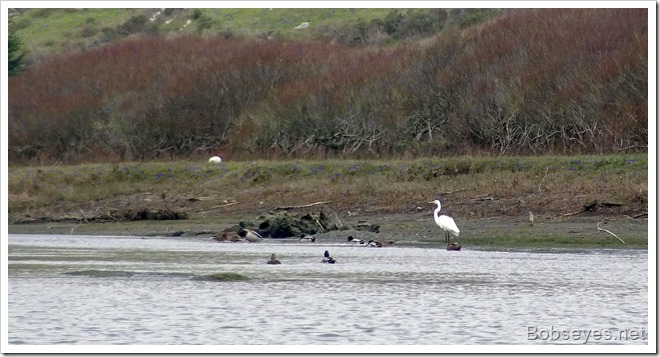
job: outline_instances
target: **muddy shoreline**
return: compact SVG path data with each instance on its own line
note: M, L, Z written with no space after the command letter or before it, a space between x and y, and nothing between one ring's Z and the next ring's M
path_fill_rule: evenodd
M462 232L458 240L466 247L481 248L610 248L619 249L624 248L646 249L648 245L648 222L646 218L617 217L604 219L596 216L578 217L547 217L539 216L532 225L527 217L498 217L465 219L455 218ZM151 220L93 223L65 222L46 222L27 224L10 224L8 230L10 234L61 234L152 237L165 237L173 239L211 239L212 235L245 220L255 220L259 216L244 214L233 214L175 220ZM399 245L412 244L442 244L443 233L434 223L430 211L410 214L360 215L349 217L335 217L340 226L349 226L365 222L380 225L380 233L341 229L317 234L319 243L343 243L348 235L368 239L396 240ZM601 227L617 235L625 244L610 234L597 228L599 221Z

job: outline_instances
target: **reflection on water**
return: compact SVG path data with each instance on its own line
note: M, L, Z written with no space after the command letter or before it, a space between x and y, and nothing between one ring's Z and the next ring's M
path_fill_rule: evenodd
M218 243L209 239L104 237L39 235L9 235L9 344L196 344L209 345L300 344L414 344L418 345L584 343L584 339L553 339L550 332L577 329L612 331L648 328L647 252L639 250L583 250L571 253L552 251L493 251L464 249L460 253L425 247L364 248L341 243L329 244L278 240L255 243ZM250 278L244 281L208 281L194 278L218 272L236 272ZM647 344L644 338L622 340L617 333L610 340L589 339L588 343ZM329 250L338 264L321 264L324 250ZM276 253L282 265L266 265L272 253Z

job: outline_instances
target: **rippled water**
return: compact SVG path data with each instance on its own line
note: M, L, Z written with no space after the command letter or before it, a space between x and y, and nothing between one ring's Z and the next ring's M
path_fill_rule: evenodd
M648 310L647 250L497 251L463 249L459 253L431 247L410 247L364 248L341 243L327 244L280 240L255 243L218 243L208 239L30 235L9 235L9 344L154 344L248 345L315 344L348 344L423 345L585 343L585 338L564 338L578 329L611 333L609 339L591 337L586 343L647 344ZM208 281L194 278L217 272L236 272L251 278L244 281ZM339 262L333 265L320 263L325 249ZM276 253L282 265L266 265L271 253Z

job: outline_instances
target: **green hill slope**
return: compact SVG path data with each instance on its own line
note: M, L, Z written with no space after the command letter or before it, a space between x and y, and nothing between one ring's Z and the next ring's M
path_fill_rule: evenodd
M9 30L19 35L27 47L29 60L36 60L66 51L78 51L97 47L139 34L148 34L168 37L193 34L205 36L281 38L287 40L298 39L325 39L354 44L381 44L430 35L448 26L466 26L498 14L499 10L483 9L314 9L307 8L289 9L278 8L189 9L11 9L9 16ZM304 23L309 23L307 27L297 28Z

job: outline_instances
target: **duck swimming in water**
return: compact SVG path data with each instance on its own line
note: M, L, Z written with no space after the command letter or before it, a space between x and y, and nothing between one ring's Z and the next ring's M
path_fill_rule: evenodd
M276 255L274 252L271 256L271 259L266 263L269 264L281 264L281 262L280 261L276 259Z
M328 263L333 264L337 262L330 256L328 251L326 250L324 254L324 258L322 260L323 263Z

